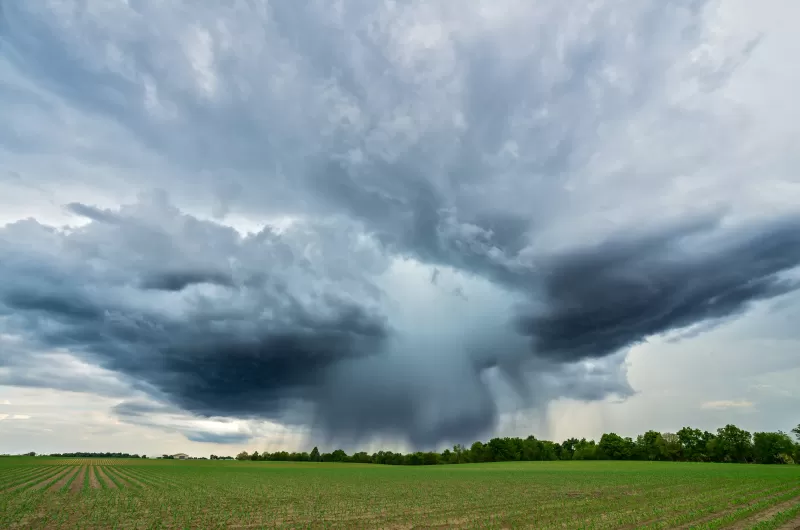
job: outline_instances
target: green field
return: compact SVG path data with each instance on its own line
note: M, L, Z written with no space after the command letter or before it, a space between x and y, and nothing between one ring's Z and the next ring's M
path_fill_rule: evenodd
M800 528L800 466L627 462L533 462L414 467L344 464L96 459L15 458L0 458L0 528L449 528L453 527L476 528Z

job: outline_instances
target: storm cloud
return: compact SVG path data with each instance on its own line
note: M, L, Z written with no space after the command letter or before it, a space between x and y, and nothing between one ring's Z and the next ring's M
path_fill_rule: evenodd
M164 415L191 441L234 444L260 434L232 428L204 429L181 417L258 419L310 430L320 438L357 443L390 436L424 448L491 434L503 413L521 409L541 410L558 398L592 401L633 395L624 361L629 347L678 330L684 339L796 289L800 252L800 213L788 190L798 163L784 143L794 130L763 108L738 77L765 41L759 31L719 30L726 16L721 3L704 0L598 2L589 10L582 2L375 2L266 4L201 2L194 7L146 0L99 9L79 2L3 4L0 96L16 105L1 104L0 146L11 177L0 177L8 223L0 229L0 337L11 346L0 353L0 384L85 390L90 383L58 378L41 360L56 358L102 372L97 392L129 399L112 411L127 423L148 424L148 414Z
M491 429L500 411L486 373L496 368L523 404L531 407L561 396L590 399L630 393L620 368L574 370L582 359L607 357L649 336L740 313L752 301L777 296L797 286L779 275L800 264L798 220L778 220L743 232L705 223L675 226L538 259L547 267L509 270L507 275L490 276L486 284L497 290L513 289L518 303L478 309L478 325L461 331L458 321L437 331L439 337L426 336L427 331L409 324L381 302L394 294L384 278L386 249L377 237L368 245L358 231L339 233L338 244L317 255L309 247L330 236L312 224L293 227L279 234L268 228L247 235L180 213L156 193L124 208L112 226L101 220L65 232L27 220L2 228L0 305L4 332L24 337L44 349L64 348L85 361L145 384L173 406L202 416L260 418L314 427L332 438L354 440L391 433L421 446L452 439L462 440ZM359 246L361 261L372 258L375 267L355 269L339 264L348 274L334 275L336 261L350 259ZM162 277L166 265L184 282L157 287L137 281L142 277ZM191 272L205 265L225 268L224 282ZM141 415L122 406L117 413L130 419ZM431 284L429 271L424 285L436 290L440 281Z

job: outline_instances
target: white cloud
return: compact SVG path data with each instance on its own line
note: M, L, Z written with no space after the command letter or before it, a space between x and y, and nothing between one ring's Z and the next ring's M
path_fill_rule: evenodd
M719 400L717 401L711 401L703 403L700 407L707 409L720 409L743 408L749 409L754 407L754 403L746 400Z

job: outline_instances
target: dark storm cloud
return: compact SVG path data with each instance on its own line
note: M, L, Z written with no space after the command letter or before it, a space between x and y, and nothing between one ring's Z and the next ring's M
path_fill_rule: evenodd
M183 434L188 440L205 443L238 444L246 442L253 438L252 433L239 431L231 432L229 428L226 433L212 430L198 428L196 423L192 424L191 420L187 421L181 409L153 402L137 400L126 400L113 407L110 412L125 423L154 428L171 432L177 430ZM231 426L230 422L223 422L217 425L224 428Z
M156 414L173 412L173 413L178 411L176 409L160 404L150 403L132 400L128 400L118 404L112 408L112 412L118 416L133 417L144 417Z
M141 284L143 288L170 291L180 291L191 285L206 283L224 286L232 286L233 282L231 277L223 273L216 272L194 271L172 271L168 272L155 273L144 278Z
M201 443L224 444L241 444L249 441L252 439L252 435L244 433L235 433L231 434L221 433L217 433L202 431L182 431L188 440Z
M109 211L80 203L74 202L66 205L65 208L69 211L76 214L98 222L103 222L112 223L117 221L118 217Z
M186 220L158 200L138 206L140 212L161 213L156 224L137 217L136 207L112 227L99 221L71 233L59 235L62 248L70 248L73 253L53 255L47 240L56 233L40 225L30 227L28 223L10 225L2 230L4 244L0 246L0 312L6 315L5 330L23 334L44 348L67 348L84 359L134 379L144 381L186 410L205 415L278 416L291 400L299 400L318 383L326 368L339 361L379 354L389 332L385 318L362 302L347 300L328 287L310 284L321 280L313 273L314 262L289 260L285 239L265 232L241 238L230 231L215 231L212 223L188 239L176 239L169 235ZM163 263L185 257L184 246L233 249L236 254L217 257L234 265L234 277L195 273L197 267L187 264L184 272L161 273ZM129 250L146 235L159 242L140 253L121 253L105 244L113 242ZM186 287L194 286L225 287L226 293L191 291ZM89 258L104 260L104 265L96 268L81 266ZM12 243L24 228L30 238L23 244ZM148 278L142 285L119 271L137 271L131 276ZM356 294L361 284L351 279ZM171 242L160 247L166 237Z
M541 314L519 318L519 331L532 337L537 354L562 362L605 356L657 334L736 315L744 311L751 302L775 297L798 289L798 282L779 275L800 265L800 219L787 219L731 233L721 240L701 231L702 225L665 231L647 238L625 238L556 257L539 273L544 299Z
M186 205L222 218L234 213L258 223L287 214L300 219L284 231L265 229L249 235L184 213L159 192L114 210L71 201L65 208L90 224L64 231L29 220L0 228L0 331L24 337L31 350L63 349L89 364L105 367L171 407L206 416L257 417L312 424L331 438L359 440L375 435L397 435L423 447L450 440L469 441L495 427L502 407L487 377L499 377L529 406L540 407L558 397L592 400L631 393L617 352L652 335L737 315L754 302L795 288L780 276L799 263L796 219L788 219L739 232L717 225L719 217L656 201L676 175L723 174L711 161L729 158L731 118L702 98L679 102L686 87L721 85L752 51L719 50L704 22L707 0L601 2L588 12L582 2L486 2L473 9L446 3L370 2L253 5L198 2L189 10L176 3L145 0L96 9L89 4L8 2L0 73L8 73L4 137L20 156L61 150L69 162L22 173L37 185L61 191L73 183L126 193L161 185ZM43 381L34 362L7 373L8 380ZM405 257L425 271L414 280L391 267ZM129 403L115 410L129 421L143 421L149 412ZM722 66L698 59L709 47L725 57ZM619 236L606 233L606 217L622 218ZM222 435L186 432L191 439L223 440ZM96 166L113 168L90 183Z
M292 423L311 424L330 439L358 442L372 435L402 436L417 446L431 447L444 440L467 440L494 427L500 411L483 373L494 368L524 402L536 406L560 395L593 401L610 394L627 395L631 392L615 360L602 370L573 364L584 358L604 358L649 336L736 314L753 301L777 296L797 287L779 276L800 264L800 223L794 218L733 230L705 218L651 232L614 237L599 245L540 257L535 267L514 265L513 255L481 231L448 232L442 240L452 243L436 262L486 277L530 301L530 312L519 318L511 312L489 314L496 320L458 331L460 345L450 346L451 338L415 343L413 329L397 329L373 302L372 274L336 274L336 265L346 271L353 254L380 261L379 246L364 255L357 232L338 229L339 243L331 245L325 227L302 226L279 235L267 230L244 237L213 223L186 217L156 194L126 208L118 223L93 222L75 231L61 232L28 221L7 226L0 233L0 312L4 314L3 329L45 349L65 348L81 359L116 373L175 408L208 417L268 418ZM132 279L159 277L166 262L185 264L185 275L157 290ZM209 276L190 273L211 256L210 265L228 263L230 281L207 282ZM300 258L311 237L317 244L328 243L325 254ZM150 411L122 404L116 412L132 421ZM480 327L505 320L508 327L486 332ZM422 283L436 289L427 276ZM185 262L189 248L195 258ZM211 250L228 249L223 256Z

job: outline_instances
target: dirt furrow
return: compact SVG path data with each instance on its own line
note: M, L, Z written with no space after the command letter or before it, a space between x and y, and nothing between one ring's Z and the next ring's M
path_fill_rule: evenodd
M107 475L114 481L118 483L121 487L127 488L131 487L132 481L120 473L119 468L110 467L105 470ZM141 486L141 484L136 484L137 486Z
M122 472L118 467L114 471L115 475L121 479L127 482L138 486L144 488L148 487L148 485L126 473Z
M71 494L77 494L82 490L85 479L86 469L86 465L81 466L77 477L72 483L69 490Z
M52 468L44 470L37 470L29 473L19 474L11 476L4 476L1 484L0 482L0 492L7 488L13 487L19 481L30 481L54 471Z
M762 511L758 512L747 518L737 522L733 525L727 528L731 530L742 530L749 529L758 524L773 518L780 512L793 508L800 503L800 496L794 498L771 506Z
M1 492L0 493L9 493L25 488L42 480L49 480L59 474L62 471L54 470L49 471L38 475L25 482L16 485L6 489Z
M78 467L74 467L51 486L48 490L52 492L58 491L66 485L73 476L77 473L79 469Z
M97 476L96 466L90 466L88 470L89 474L90 486L91 489L100 489L101 485L99 480Z
M800 530L800 514L792 520L787 522L778 528L777 530Z
M66 468L61 471L55 475L42 480L38 483L31 487L31 491L41 489L51 483L54 479L57 480L62 477L69 474L70 469Z
M118 485L107 476L104 467L98 467L97 470L100 477L109 489L118 489Z
M754 499L753 498L741 504L733 504L712 513L709 513L702 517L686 523L675 528L675 530L687 530L691 528L717 520L727 515L747 508L755 505L768 499L778 497L791 491L792 490L782 490L784 491L774 492L766 496Z
M180 487L180 484L174 481L166 479L157 472L153 473L149 472L141 472L138 470L135 472L131 469L127 470L127 474L140 479L140 480L158 487Z

